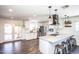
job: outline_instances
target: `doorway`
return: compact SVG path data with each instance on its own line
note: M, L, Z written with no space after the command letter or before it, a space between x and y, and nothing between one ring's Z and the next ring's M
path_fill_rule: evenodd
M19 40L20 37L21 39L21 26L18 26L10 24L4 24L4 41L8 41Z
M4 39L5 41L9 41L13 39L13 34L12 36L13 29L11 24L4 24Z

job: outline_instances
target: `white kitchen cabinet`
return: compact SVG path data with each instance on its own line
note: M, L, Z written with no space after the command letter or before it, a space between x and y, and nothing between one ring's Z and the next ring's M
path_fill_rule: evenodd
M26 40L35 39L37 38L37 33L27 33L26 36L25 40L26 38Z

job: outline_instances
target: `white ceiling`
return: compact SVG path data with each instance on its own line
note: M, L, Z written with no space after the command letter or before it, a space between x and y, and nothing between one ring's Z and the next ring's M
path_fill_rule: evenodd
M39 19L43 17L48 17L49 11L48 6L46 5L37 5L39 6L33 5L34 6L30 5L0 5L0 18L5 18L10 19L12 17L15 19L26 19L24 20L31 18L35 18L33 17L38 18L39 18ZM51 13L53 14L54 13L54 9L58 9L58 12L56 13L58 13L60 17L62 17L66 14L69 16L74 16L79 15L79 5L71 5L67 8L63 9L62 6L63 5L57 5L55 6L56 5L52 6ZM7 10L12 9L13 11L14 12L10 12Z

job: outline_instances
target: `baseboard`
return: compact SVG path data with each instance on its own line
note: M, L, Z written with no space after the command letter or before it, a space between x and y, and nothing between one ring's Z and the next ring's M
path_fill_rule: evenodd
M1 44L8 43L20 41L24 41L22 40L13 40L11 41L7 41L1 42Z
M0 44L5 43L11 43L12 42L23 41L27 39L19 39L21 40L16 40L6 41L0 42ZM33 39L29 39L29 41L31 40L35 40ZM36 39L38 39L37 37Z

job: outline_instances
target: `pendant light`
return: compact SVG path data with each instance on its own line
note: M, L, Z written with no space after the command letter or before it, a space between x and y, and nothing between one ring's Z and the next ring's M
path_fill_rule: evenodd
M49 10L49 24L53 24L52 23L51 11L52 6L48 6Z
M54 12L55 14L52 15L53 19L53 25L59 25L59 18L57 13L58 9L55 9Z
M68 19L69 17L69 16L67 16L68 22L67 20L68 24L69 24L73 23Z
M65 19L64 23L66 24L66 23L67 19L66 21L67 15L64 15Z
M65 27L71 27L71 23L72 23L69 19L68 21L69 16L65 15L65 22L64 20Z

